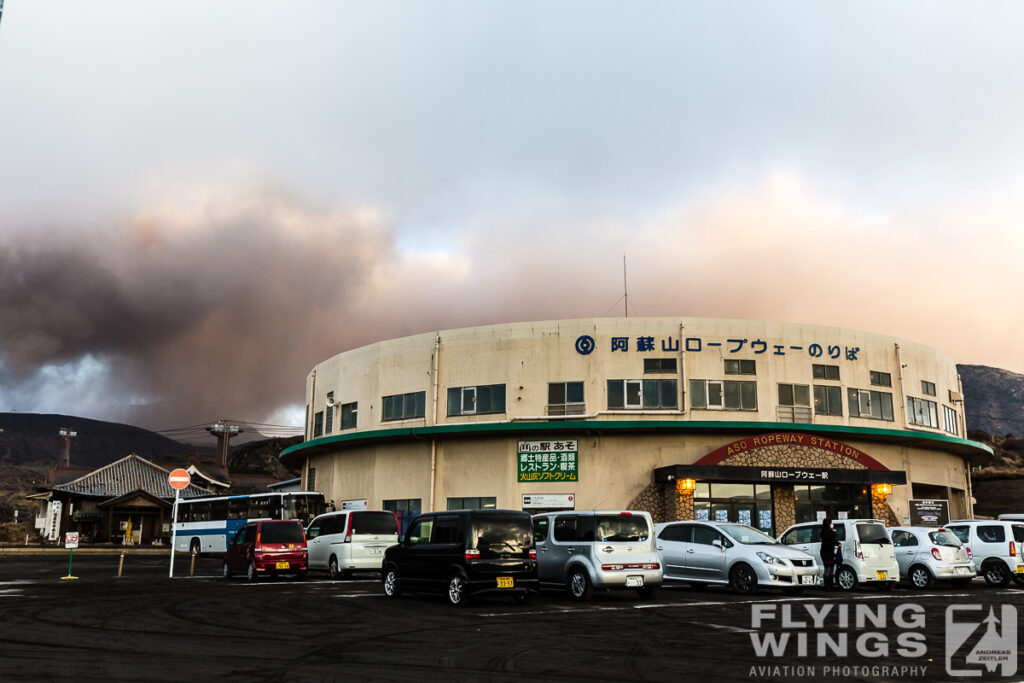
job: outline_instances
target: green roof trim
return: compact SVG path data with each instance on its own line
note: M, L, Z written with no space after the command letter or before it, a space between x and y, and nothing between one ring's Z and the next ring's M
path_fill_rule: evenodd
M907 430L798 423L747 421L638 420L546 420L530 421L471 423L368 430L316 438L290 447L279 453L281 458L306 450L370 440L391 439L415 439L445 436L470 435L581 431L588 432L611 431L654 431L711 432L735 431L756 432L790 431L840 435L880 440L921 440L954 447L958 450L969 449L990 457L994 454L990 447L979 442L943 434Z

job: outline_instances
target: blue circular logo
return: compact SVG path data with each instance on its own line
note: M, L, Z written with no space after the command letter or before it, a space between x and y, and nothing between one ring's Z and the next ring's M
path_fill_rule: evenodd
M593 352L596 346L594 339L588 335L583 335L578 337L575 343L575 347L578 353L582 355L588 355Z

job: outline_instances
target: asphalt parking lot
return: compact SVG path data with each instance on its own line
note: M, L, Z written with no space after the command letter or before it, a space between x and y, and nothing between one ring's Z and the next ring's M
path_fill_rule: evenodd
M179 556L175 579L169 579L167 557L127 556L122 577L117 579L118 555L75 557L71 570L78 580L61 580L67 573L67 555L0 557L0 681L74 680L135 681L227 680L662 681L712 677L725 680L1016 680L1001 676L1005 669L951 677L946 669L969 673L980 668L963 662L984 634L989 607L1000 617L1005 604L1024 617L1024 589L992 589L977 579L969 589L894 590L889 592L862 589L850 595L812 591L791 598L773 590L742 598L725 590L672 586L648 603L631 594L597 593L592 603L576 604L560 593L545 592L518 606L509 599L477 599L466 608L450 608L440 597L417 595L387 601L373 575L335 582L314 575L304 582L286 578L256 582L219 578L220 558L200 557L190 578L187 556ZM955 626L951 664L945 660L950 644L946 609L961 604L969 627Z

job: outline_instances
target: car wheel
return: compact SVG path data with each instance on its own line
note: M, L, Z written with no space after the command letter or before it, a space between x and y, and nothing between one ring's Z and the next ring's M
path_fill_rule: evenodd
M250 562L247 569L247 573L246 577L248 581L253 582L256 580L257 576L256 570L254 564Z
M645 585L637 589L637 592L641 599L648 600L656 600L660 590L660 585L651 585Z
M843 566L836 575L835 580L837 586L844 591L851 591L856 588L858 581L856 573L849 566Z
M232 573L226 560L222 565L222 577L226 579L231 579Z
M915 565L908 571L908 578L913 587L919 589L927 589L932 585L933 579L931 574L926 567L919 565Z
M992 562L983 568L984 580L991 586L996 587L1004 587L1010 583L1012 576L1007 568L1002 562Z
M385 596L389 598L393 598L398 597L401 593L399 578L395 567L389 567L384 573L382 582Z
M449 604L455 607L465 606L468 602L468 588L467 583L461 574L454 574L449 578L447 586L447 597Z
M201 544L199 538L192 538L190 542L190 553L195 555L199 555L201 550Z
M730 573L730 585L735 592L742 595L752 595L756 593L758 589L757 577L753 569L748 565L740 563L736 565Z
M568 588L571 595L576 601L586 601L591 599L593 592L593 587L586 570L579 568L574 568L569 575Z
M800 595L805 592L805 587L788 587L782 589L784 594L791 595Z
M338 567L337 558L332 555L329 561L328 567L328 571L330 579L334 580L338 579L340 574Z

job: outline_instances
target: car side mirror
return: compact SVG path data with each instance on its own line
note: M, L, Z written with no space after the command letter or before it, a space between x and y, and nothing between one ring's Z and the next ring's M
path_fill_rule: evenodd
M712 545L718 547L721 551L725 551L725 547L721 539L717 539L713 541Z

